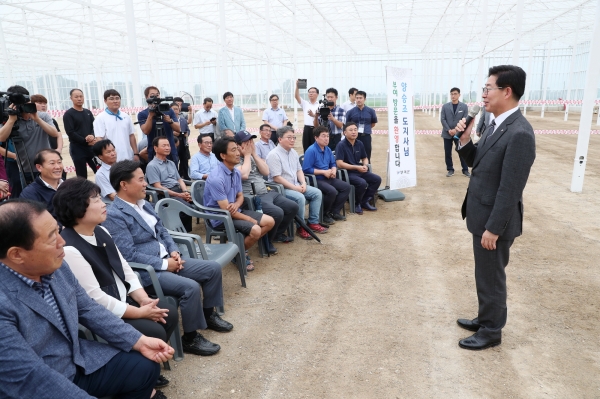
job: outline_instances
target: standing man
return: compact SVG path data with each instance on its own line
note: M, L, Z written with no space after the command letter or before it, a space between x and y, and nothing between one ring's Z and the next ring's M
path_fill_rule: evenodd
M70 96L73 106L64 113L63 120L65 131L70 141L69 151L75 167L76 175L87 180L87 164L95 175L97 167L94 157L92 146L95 142L94 127L94 115L87 109L83 108L84 102L84 93L79 89L75 88L70 91Z
M327 121L323 121L319 113L316 113L314 117L314 126L328 126L330 135L329 140L329 148L333 151L341 140L344 125L346 122L346 113L344 109L336 105L338 95L338 91L334 88L328 88L326 91L326 98L328 102L334 104L329 106L330 112L327 118Z
M458 326L477 333L458 342L463 349L480 350L501 344L502 331L507 319L507 297L505 269L509 260L510 248L515 238L522 234L523 211L523 193L535 156L535 141L533 128L519 110L518 103L524 92L527 74L518 66L502 65L489 68L489 76L483 90L483 99L486 111L495 116L477 144L473 144L469 139L473 124L466 128L463 118L456 128L460 131L467 129L461 137L457 150L472 168L472 176L462 208L462 216L472 237L475 266L475 279L479 306L477 318L471 319L457 319Z
M304 100L300 96L298 85L298 80L296 83L295 98L302 109L304 114L304 128L302 140L303 151L306 152L309 146L314 143L314 136L312 131L314 127L314 117L319 106L317 99L319 91L315 86L308 89L308 95L309 101Z
M52 117L52 121L59 134L57 137L49 137L50 144L50 148L56 150L61 154L64 144L63 137L62 137L60 129L56 120ZM39 94L31 95L31 101L36 104L36 108L38 112L47 112L48 108L48 100L43 95ZM64 116L63 121L64 123ZM66 178L66 176L63 177Z
M154 157L154 150L151 144L158 134L157 129L157 121L160 116L157 104L150 104L148 108L138 113L137 118L140 126L143 133L148 136L148 160L151 161ZM174 141L174 131L180 132L180 125L173 110L171 109L162 115L162 135L168 139L171 149L176 149ZM155 86L149 86L144 91L145 99L160 98L160 91ZM173 151L169 154L168 158L176 164L178 163L177 151Z
M270 151L275 148L276 145L271 141L271 127L267 124L262 124L259 129L260 135L260 139L256 142L255 146L257 155L262 159L266 159L267 156Z
M217 113L212 109L213 103L213 99L206 97L203 101L203 109L196 112L193 119L193 123L195 128L199 130L200 135L207 134L211 137L214 143L215 137L215 128L217 124Z
M275 94L272 94L269 98L271 108L265 109L262 118L263 123L269 125L271 129L271 141L275 144L279 143L278 142L276 131L279 128L287 124L288 120L287 116L284 110L278 106L279 97Z
M350 88L348 92L349 96L349 100L347 101L343 104L340 106L346 111L344 112L348 112L352 109L357 106L356 99L356 94L359 90L353 87L351 88Z
M119 92L113 89L109 89L104 92L104 100L106 107L104 111L99 114L94 122L94 132L97 139L108 139L113 143L117 153L117 161L128 160L132 160L139 161L139 155L134 127L130 117L128 114L120 111L121 99Z
M304 173L316 175L317 185L321 191L323 196L324 224L334 224L335 221L346 220L346 217L341 214L341 211L350 194L351 188L350 184L337 178L337 171L336 162L331 149L328 147L329 139L329 133L327 128L322 125L314 129L315 143L306 151L302 166Z
M356 123L358 127L358 135L357 139L363 143L369 162L371 157L372 147L372 129L376 124L378 122L375 110L365 105L367 94L363 91L356 91L355 98L356 106L347 111L346 116L346 121Z
M468 112L468 108L465 103L459 102L460 92L459 88L453 87L450 92L451 102L444 104L440 112L440 117L443 129L441 135L444 140L445 161L447 169L446 177L452 177L454 174L454 170L452 158L452 149L453 145L456 141L453 136L457 133L455 127L460 120L467 117ZM462 168L463 176L470 177L467 164L461 155L459 153L459 157Z
M234 101L234 95L230 92L226 92L223 96L226 106L220 109L218 113L218 122L219 130L223 131L228 129L235 133L236 132L246 129L246 125L242 109L233 105Z
M213 145L213 141L210 134L206 133L207 134L201 134L197 139L199 147L199 152L192 157L190 168L190 177L195 180L205 180L212 169L216 168L219 162L212 151Z
M174 135L178 137L179 143L177 150L179 161L179 173L182 178L189 180L189 176L188 174L190 154L189 149L189 143L188 139L190 134L188 120L180 113L181 109L181 105L175 102L171 104L171 108L175 113L176 117L179 122L181 131L179 133L174 130Z

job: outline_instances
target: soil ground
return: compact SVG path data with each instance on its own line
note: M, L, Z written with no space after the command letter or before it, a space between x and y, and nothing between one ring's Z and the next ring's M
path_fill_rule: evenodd
M460 215L460 208L469 180L458 173L452 178L445 177L442 139L436 135L416 136L418 186L402 190L407 197L403 202L377 203L378 212L348 216L348 221L336 223L322 238L323 244L297 239L292 244L278 244L279 255L260 259L255 248L250 251L257 268L247 276L247 288L242 288L234 265L223 270L226 319L236 326L231 333L204 332L208 339L221 345L221 351L213 357L186 356L182 362L172 362L172 371L162 372L172 383L162 391L170 398L568 398L600 398L600 348L598 340L600 276L597 261L600 257L600 135L592 135L583 193L569 192L577 135L536 135L537 155L524 195L525 213L524 234L514 242L507 272L509 314L501 345L478 353L459 349L457 341L471 334L455 325L457 317L475 317L477 308L471 238ZM572 114L569 123L562 122L562 113L547 113L544 119L529 112L528 118L536 129L577 129L579 116ZM387 136L374 136L374 171L384 175ZM438 120L419 111L415 113L416 129L440 129ZM257 114L245 114L249 126L259 127ZM385 114L377 128L386 129ZM301 153L301 139L295 144Z

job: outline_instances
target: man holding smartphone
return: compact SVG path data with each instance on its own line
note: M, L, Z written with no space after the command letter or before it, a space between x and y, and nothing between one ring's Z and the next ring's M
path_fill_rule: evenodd
M212 138L214 142L215 139L215 128L217 121L217 114L212 108L213 104L213 100L207 97L203 101L203 109L198 111L194 116L193 122L195 128L199 129L200 135L205 134L209 134Z

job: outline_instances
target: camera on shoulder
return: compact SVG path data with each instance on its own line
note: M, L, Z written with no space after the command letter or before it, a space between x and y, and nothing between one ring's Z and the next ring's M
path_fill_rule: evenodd
M23 113L37 113L37 108L35 104L30 102L30 97L27 95L19 93L7 92L0 92L0 123L5 123L8 119L9 116L14 115L21 117ZM14 108L9 106L12 104Z

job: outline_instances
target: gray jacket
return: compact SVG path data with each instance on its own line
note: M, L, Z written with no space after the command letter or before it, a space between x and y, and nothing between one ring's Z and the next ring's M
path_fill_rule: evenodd
M455 113L453 109L453 104L450 102L443 105L440 114L440 118L442 125L442 132L441 136L446 139L450 139L453 137L447 132L450 130L455 128L458 123L462 118L466 118L468 114L468 107L465 103L459 102Z
M535 141L533 128L518 109L506 119L500 126L496 126L494 134L486 141L487 132L483 134L481 140L476 144L470 142L458 151L472 169L468 189L462 207L462 217L466 219L468 229L473 235L482 236L486 229L494 234L499 235L501 240L511 240L522 234L523 208L522 194L535 158Z

